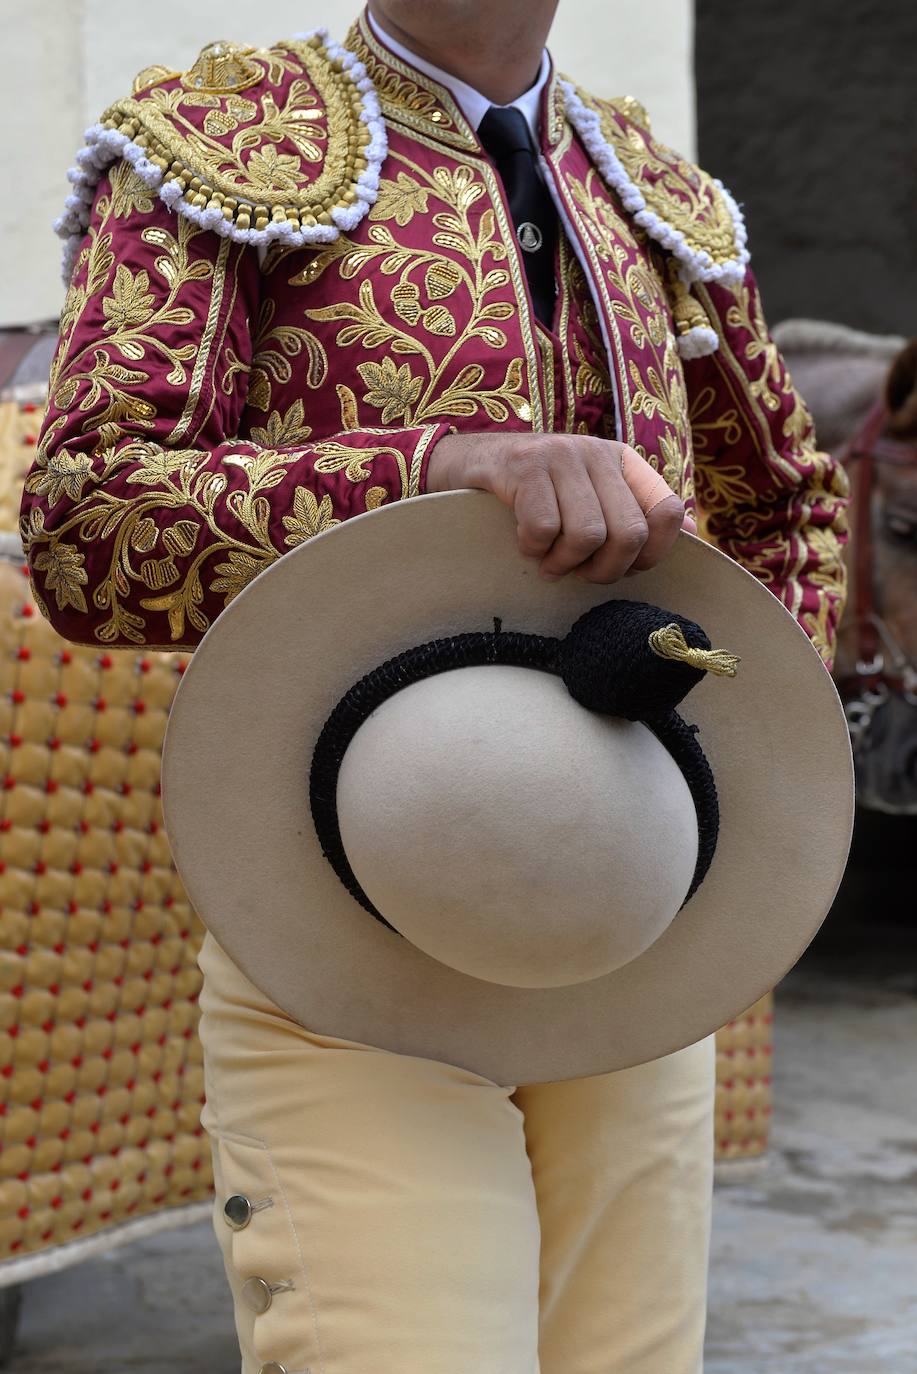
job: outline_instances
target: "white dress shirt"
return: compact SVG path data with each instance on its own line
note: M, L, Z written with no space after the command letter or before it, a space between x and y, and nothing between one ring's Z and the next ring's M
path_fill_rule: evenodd
M471 128L476 131L493 102L463 81L419 57L389 35L370 12L369 22L378 40L403 61L442 85L449 91ZM519 109L525 118L536 147L539 141L540 105L542 91L550 73L550 62L547 50L543 50L539 74L534 84L507 107Z

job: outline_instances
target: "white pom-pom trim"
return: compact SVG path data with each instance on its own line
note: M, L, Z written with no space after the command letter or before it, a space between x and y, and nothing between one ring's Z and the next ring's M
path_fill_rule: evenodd
M243 229L225 218L221 210L192 206L182 199L184 192L176 180L166 179L158 167L147 158L146 151L122 134L95 123L85 133L85 146L76 153L76 165L66 173L74 191L66 198L64 213L53 223L54 230L65 242L62 266L64 285L69 285L79 246L88 228L95 190L105 171L121 158L129 162L146 186L170 208L201 226L236 242L266 246L276 240L293 247L331 243L358 224L377 198L380 169L388 150L386 130L375 88L355 55L329 39L328 30L321 28L294 35L303 42L318 36L330 60L340 59L346 73L361 95L360 119L370 131L370 141L361 152L368 165L354 184L357 198L352 205L336 208L330 213L334 224L295 228L290 222L272 222L262 229Z
M731 195L717 179L714 184L720 192L733 220L737 250L735 258L726 263L717 263L706 250L692 248L687 242L684 234L648 208L644 196L628 174L612 146L602 135L600 116L585 106L571 83L561 80L560 85L564 93L566 110L573 125L604 179L618 194L624 207L637 223L658 243L672 253L679 263L685 282L702 281L734 286L743 279L749 259L746 228L740 209Z
M708 356L717 351L719 344L718 334L711 328L702 326L695 326L685 333L677 337L676 345L678 352L682 359L687 360Z

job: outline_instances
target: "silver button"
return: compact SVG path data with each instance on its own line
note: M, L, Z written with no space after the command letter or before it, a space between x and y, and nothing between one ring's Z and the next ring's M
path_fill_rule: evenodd
M223 1209L224 1221L234 1230L242 1230L249 1224L252 1214L252 1205L250 1200L245 1194L235 1194L228 1198Z
M527 252L537 252L543 244L543 236L539 227L531 221L525 221L518 227L518 240L523 250Z
M263 1278L253 1277L246 1280L242 1288L242 1296L249 1308L258 1314L262 1314L270 1308L272 1301L272 1288Z
M242 1297L250 1309L259 1315L264 1313L270 1308L274 1294L292 1289L293 1285L289 1280L271 1285L263 1278L256 1276L246 1280L242 1287Z

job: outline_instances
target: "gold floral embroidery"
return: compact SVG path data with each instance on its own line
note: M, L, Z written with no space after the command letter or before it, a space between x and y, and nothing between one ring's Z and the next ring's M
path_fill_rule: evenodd
M141 144L168 184L178 187L182 200L196 208L217 208L241 229L265 228L274 214L300 228L331 224L330 209L355 203L357 180L367 165L364 153L372 135L360 117L362 102L349 74L326 53L319 38L306 42L290 40L268 50L215 43L204 49L194 66L176 85L175 74L165 69L147 69L131 97L117 101L102 116L101 124ZM141 193L134 188L135 208L144 209ZM127 212L126 202L119 200L119 215ZM252 99L238 92L252 87Z
M92 413L84 428L98 430L102 445L113 443L123 433L122 422L141 427L152 425L155 410L136 390L150 379L150 373L133 365L156 353L170 364L166 382L176 387L188 386L187 363L205 349L192 343L167 344L170 326L184 326L193 322L193 312L176 300L187 281L213 279L214 268L208 261L192 258L191 246L202 231L185 218L177 219L175 235L159 227L143 230L146 241L162 250L153 265L167 287L159 306L146 269L134 273L124 262L116 266L113 281L109 281L114 264L110 234L103 231L107 217L114 214L114 195L99 199L103 230L89 235L86 288L71 288L67 312L67 330L62 336L51 375L51 398L56 409L67 410L73 403L81 384L89 384L80 409ZM103 333L97 347L88 344L74 354L69 345L78 309L107 285L111 291L102 299ZM51 432L46 431L36 459L39 465L45 464ZM113 174L113 186L119 185L125 174L122 168Z
M276 410L271 412L265 425L252 428L250 434L252 441L267 448L293 447L308 440L312 433L312 427L304 422L304 404L302 399L296 399L282 415Z
M319 389L328 376L328 359L324 348L313 332L303 327L284 323L275 326L276 300L267 296L262 304L253 343L253 358L247 403L250 407L266 411L271 407L272 381L284 386L289 384L293 376L292 361L304 355L306 366L298 371L311 390Z
M154 203L153 194L128 163L120 163L116 174L112 176L112 212L115 219L126 219L133 213L147 214L152 211Z
M674 340L663 281L644 235L637 236L615 209L594 169L590 169L584 182L570 175L566 180L571 208L581 227L585 242L593 258L595 280L610 324L626 331L629 342L626 361L619 334L615 340L620 374L629 384L629 405L625 405L624 438L658 469L674 491L687 500L692 496L690 429L687 420L688 403L683 371ZM657 426L656 452L650 452L637 440L633 424L635 414L653 420ZM642 355L638 361L633 355L636 349Z
M369 361L358 365L357 370L368 389L364 398L368 404L382 409L381 421L385 425L398 418L403 418L406 423L410 423L412 406L419 397L423 385L422 378L412 378L408 364L402 364L397 370L391 358L385 358L380 365Z
M140 437L124 443L125 435L151 428L157 419L156 405L144 395L152 359L167 364L156 373L183 401L197 384L198 364L188 377L196 345L166 342L192 318L179 293L191 282L205 282L213 295L224 291L225 259L218 251L216 263L194 254L199 229L182 216L175 221L175 233L153 224L137 229L157 256L139 269L113 259L109 226L115 214L115 194L98 197L97 220L80 257L80 281L68 298L67 333L62 335L55 364L53 405L66 412L47 423L25 489L51 506L66 498L69 507L46 529L41 506L32 505L24 534L35 567L59 605L87 613L87 551L106 543L106 569L92 571L92 608L104 614L94 632L99 642L147 643L145 610L166 613L173 644L204 633L211 620L204 608L205 588L229 599L279 556L271 535L271 507L266 494L281 483L300 457L294 447L310 435L302 398L271 412L252 438L263 446L256 452L229 451L215 469L209 451L160 444ZM406 457L382 438L375 446L317 445L316 471L344 471L349 480L365 481L376 457L394 455L401 485L398 496L417 495L422 458L436 427L422 429L414 455ZM268 309L262 317L260 365L265 375L291 376L290 360L307 354L306 380L316 386L327 375L327 356L309 330L276 325ZM299 542L333 521L329 497L318 499L299 486L284 524L287 545ZM87 343L73 344L75 321L91 300L103 326ZM62 427L76 423L92 438L92 452L61 443ZM366 491L367 509L382 503L382 487ZM224 362L228 370L245 368L235 357ZM127 174L114 168L113 187Z
M411 220L416 212L425 214L431 192L403 172L398 172L395 180L381 178L377 200L370 210L369 218L376 221L393 220L400 227L405 227Z
M284 540L285 545L295 546L323 531L341 523L333 514L333 508L330 496L326 493L319 502L313 492L304 487L297 487L294 493L292 515L283 517L282 523L288 533Z
M599 115L603 137L610 144L631 180L638 187L646 202L647 208L684 235L688 247L695 251L705 251L718 263L734 262L739 252L732 213L714 179L666 146L653 139L638 114L644 113L637 102L599 100L578 89L584 104Z
M359 363L356 369L365 387L362 402L381 411L382 424L398 419L406 423L425 423L447 416L471 416L482 411L493 421L505 421L511 413L531 422L532 406L522 391L522 359L508 361L501 384L487 387L485 366L476 361L451 372L458 355L476 338L495 351L507 347L507 335L499 325L513 315L513 306L504 299L491 299L509 283L506 246L497 232L495 211L489 207L473 215L486 189L470 166L423 168L397 151L390 158L403 164L384 188L380 220L369 227L367 241L357 244L344 237L320 251L290 281L291 285L312 285L333 265L345 282L361 275L370 264L384 277L396 277L390 293L395 319L378 303L372 275L361 279L356 298L305 310L307 319L340 324L334 341L339 348L388 349L395 357ZM421 208L421 198L434 224L433 249L405 247L394 237L390 223L402 229ZM471 310L461 309L462 330L448 302L461 290ZM452 341L440 357L425 339Z
M72 454L65 450L51 452L41 467L31 490L45 497L50 505L54 505L64 496L74 502L82 497L84 486L91 478L92 461L90 455L83 453Z
M763 364L757 376L749 382L749 394L769 410L778 410L781 403L778 391L781 378L781 363L777 347L769 335L758 296L752 304L749 288L743 283L734 289L735 303L726 311L726 325L748 332L749 338L744 351L748 362Z
M418 132L435 136L438 140L459 148L477 149L477 140L448 91L431 79L420 78L417 70L406 65L387 49L378 44L365 17L361 16L345 37L344 44L364 65L377 93L384 117Z
M811 415L798 393L769 333L759 297L752 295L747 285L743 283L731 290L732 302L725 311L725 320L721 319L708 288L696 287L720 340L713 362L729 390L744 397L762 451L777 470L793 481L798 480L799 461L810 464L819 458ZM767 412L776 413L788 400L791 406L781 428L782 436L790 441L788 452L784 453L777 448ZM727 337L727 329L746 335L742 349L744 362L737 359L735 335ZM847 483L842 469L838 468L839 480L847 495Z
M35 570L45 573L47 589L53 591L59 610L71 604L79 611L86 612L87 604L82 588L88 581L84 555L72 545L57 541L45 551L38 554L34 561Z

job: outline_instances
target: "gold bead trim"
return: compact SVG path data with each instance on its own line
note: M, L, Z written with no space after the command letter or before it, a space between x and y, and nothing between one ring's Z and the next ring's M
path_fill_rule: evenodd
M650 633L648 643L653 652L663 658L687 664L702 671L707 671L719 676L735 678L741 658L726 651L714 649L706 650L689 646L679 625L673 622Z
M117 131L142 150L150 162L162 173L164 185L174 184L181 188L180 201L199 210L219 210L226 221L241 231L266 229L271 223L289 223L295 231L334 226L332 211L351 207L361 196L356 182L369 165L365 154L373 133L361 119L363 96L344 68L340 56L329 57L323 36L315 35L306 40L286 42L277 46L293 51L302 61L326 108L329 128L329 157L317 181L285 200L269 198L267 203L245 198L214 169L208 182L182 157L185 141L157 106L133 99L118 102L108 109L100 122L105 129ZM223 93L254 84L253 67L258 66L257 80L265 80L265 72L253 58L269 59L270 54L226 43L207 47L182 82L196 93ZM338 132L339 150L332 158L331 141L332 127ZM204 85L205 77L225 83L214 87ZM171 72L154 85L175 77Z
M670 302L672 308L674 325L678 335L683 336L698 328L710 328L710 321L701 303L692 295L689 287L681 278L676 260L669 258L667 270L667 283Z

